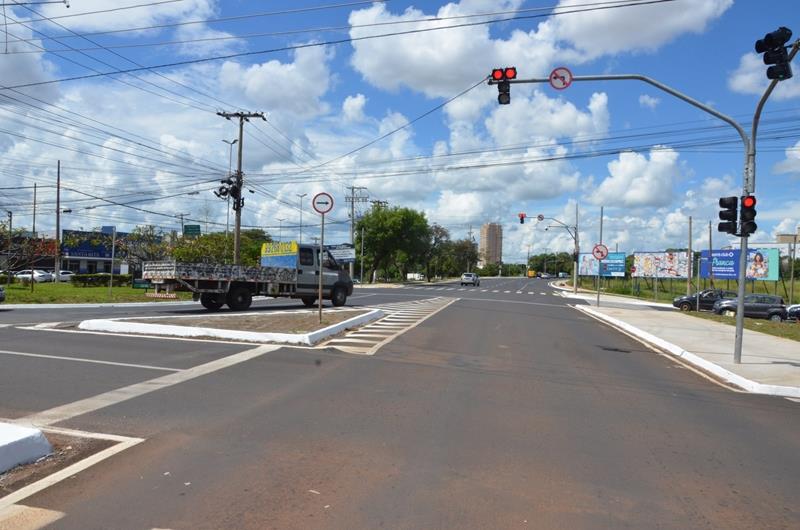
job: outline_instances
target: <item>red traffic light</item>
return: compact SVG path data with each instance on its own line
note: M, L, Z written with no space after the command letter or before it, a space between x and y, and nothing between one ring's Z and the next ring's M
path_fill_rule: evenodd
M501 81L504 77L504 73L503 69L497 68L496 68L492 70L492 79L496 81Z
M757 202L755 197L753 196L744 196L741 201L742 207L745 208L751 208L755 207Z
M504 71L505 80L506 79L515 79L517 75L517 71L516 67L506 67Z

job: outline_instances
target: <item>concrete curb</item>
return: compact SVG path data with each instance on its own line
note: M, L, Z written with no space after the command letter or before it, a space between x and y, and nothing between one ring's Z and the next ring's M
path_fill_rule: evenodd
M108 332L131 333L185 337L210 337L261 343L265 342L287 344L306 345L311 346L328 337L341 332L348 328L364 324L381 318L385 315L382 310L376 309L367 313L319 330L305 334L267 333L209 328L132 322L120 319L110 320L103 319L87 320L80 323L78 328L83 330Z
M52 453L52 447L41 431L36 428L6 423L0 423L0 474L19 465L35 461L42 457Z
M624 331L674 356L678 357L695 366L725 381L752 393L784 397L800 398L800 387L785 386L764 384L753 381L728 370L699 356L616 318L611 317L587 306L573 306L579 310L614 327Z

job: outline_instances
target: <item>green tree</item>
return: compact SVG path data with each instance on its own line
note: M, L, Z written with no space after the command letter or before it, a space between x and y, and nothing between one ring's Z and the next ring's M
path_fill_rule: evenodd
M358 221L358 234L364 229L364 252L365 266L368 271L382 271L385 277L405 276L414 267L424 264L430 243L430 229L424 214L409 208L390 208L376 205Z
M186 262L233 263L233 248L232 235L226 238L226 233L211 233L192 238L183 237L176 240L172 250L172 257L177 261ZM247 266L257 266L260 262L261 248L264 242L271 241L271 237L264 231L260 229L251 229L241 231L241 264Z

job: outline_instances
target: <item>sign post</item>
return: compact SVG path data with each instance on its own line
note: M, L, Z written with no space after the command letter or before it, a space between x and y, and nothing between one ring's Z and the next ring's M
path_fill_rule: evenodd
M113 226L103 226L101 229L102 234L111 235L112 241L111 263L109 283L109 298L113 300L113 290L112 292L113 280L115 253L116 229L115 225Z
M323 262L324 240L325 214L331 211L334 202L332 196L325 192L321 192L314 196L312 203L314 210L321 215L321 232L319 245L318 264L318 307L319 323L322 324L323 276Z

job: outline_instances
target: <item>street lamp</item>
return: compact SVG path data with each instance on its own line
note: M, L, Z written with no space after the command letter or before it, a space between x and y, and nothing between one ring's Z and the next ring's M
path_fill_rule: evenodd
M580 249L578 233L578 206L576 203L576 212L575 225L569 225L557 219L550 217L546 217L542 215L537 216L538 221L549 220L559 224L557 225L551 225L545 228L546 230L552 227L558 227L566 229L572 238L574 242L573 285L573 294L577 294L579 255Z
M302 221L303 207L302 209L303 199L306 195L307 197L307 193L302 193L304 194L297 194L295 195L299 198L300 204L299 211L300 209L300 217L299 234L298 243L302 243L302 230L303 226Z
M278 241L282 241L282 222L286 220L285 218L279 218L275 220L278 220L279 222L279 234Z

